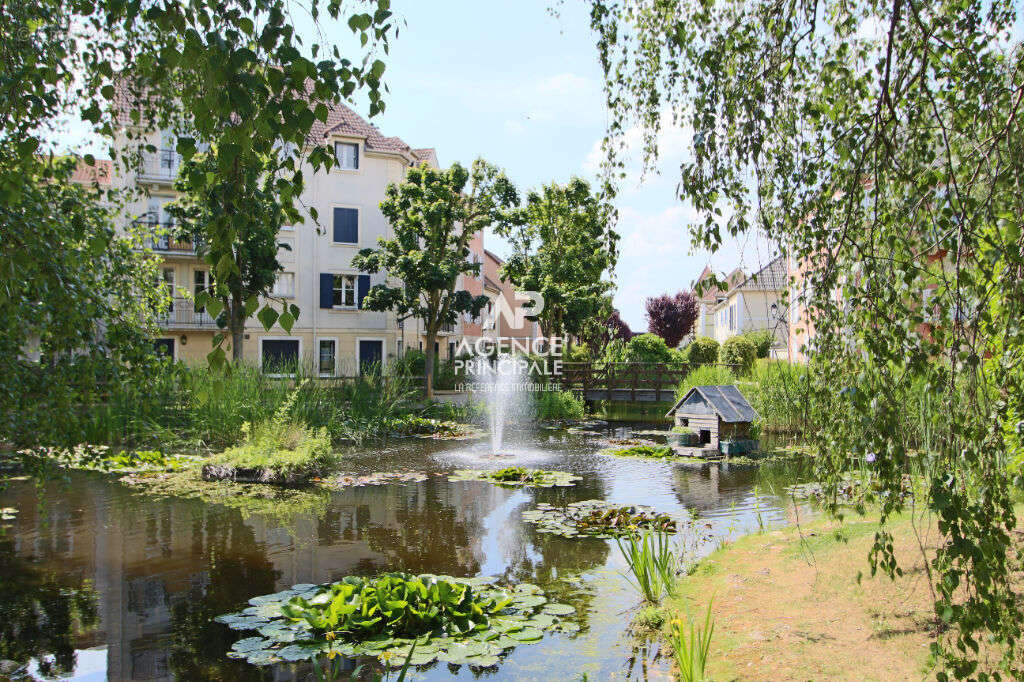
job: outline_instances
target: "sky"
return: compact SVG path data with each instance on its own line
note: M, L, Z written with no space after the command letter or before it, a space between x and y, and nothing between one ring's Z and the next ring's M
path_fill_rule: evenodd
M602 91L602 78L585 3L566 2L558 6L558 17L548 10L558 0L518 0L510 3L473 0L392 0L399 29L385 56L386 110L370 120L386 135L397 135L413 147L435 147L441 166L457 161L467 165L479 156L502 168L523 191L551 181L563 183L576 175L595 182L602 158L600 148L608 118ZM649 297L688 289L707 264L721 275L738 266L752 274L773 257L767 244L751 237L738 242L727 240L716 254L690 249L688 225L702 217L676 197L679 167L690 151L690 136L685 129L669 128L661 135L660 173L641 178L635 162L618 196L620 249L615 275L615 305L634 332L647 330L643 301ZM325 38L348 49L356 46L350 30L341 22L320 26ZM58 137L73 143L81 151L102 151L82 141L88 136L83 125L71 123ZM485 236L485 246L502 257L508 254L507 244L490 233ZM317 40L317 33L300 23L298 27L308 44ZM365 101L354 106L365 117L369 111ZM626 136L639 138L637 129Z
M435 147L442 167L456 161L467 164L479 156L503 168L522 190L552 181L563 182L576 175L595 181L602 157L600 147L608 120L602 90L602 76L584 2L561 4L558 18L549 13L547 0L500 3L454 0L439 2L394 0L392 7L403 21L386 60L389 92L385 112L372 120L387 135L397 135L414 147ZM634 331L646 331L645 298L688 288L708 263L719 273L740 266L752 273L771 260L767 245L756 240L727 242L715 255L690 249L688 224L701 218L677 198L678 167L690 150L690 136L683 129L670 129L662 135L661 173L640 181L638 169L629 174L618 199L620 252L616 273L615 305ZM493 235L485 235L486 247L502 256L508 247Z

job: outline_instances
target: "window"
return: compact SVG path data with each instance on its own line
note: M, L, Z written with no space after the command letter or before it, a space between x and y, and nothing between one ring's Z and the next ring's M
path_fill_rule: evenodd
M342 143L340 142L335 144L335 152L340 168L344 170L358 170L359 166L359 147L358 143Z
M271 292L273 296L290 298L294 296L294 273L283 272L278 274Z
M320 339L318 345L318 371L320 376L334 376L336 373L337 343L335 339Z
M396 343L396 354L399 358L403 357L404 349L404 342L402 339L398 339Z
M334 275L333 300L333 306L336 308L355 308L357 297L357 279L355 275Z
M736 330L736 305L734 304L729 306L728 313L728 324L730 330Z
M333 211L333 240L335 243L358 244L358 222L359 214L358 209L352 208L335 207Z
M268 373L287 374L294 374L298 365L299 351L299 341L290 339L277 339L263 338L261 342L261 354L263 371Z
M448 357L450 360L455 358L456 348L456 343L453 341L449 341L448 346Z
M202 292L207 290L210 286L209 272L205 270L197 270L194 271L193 295L197 295Z
M173 312L174 308L174 293L175 273L174 268L162 268L162 279L168 295L170 298L170 303L168 312Z

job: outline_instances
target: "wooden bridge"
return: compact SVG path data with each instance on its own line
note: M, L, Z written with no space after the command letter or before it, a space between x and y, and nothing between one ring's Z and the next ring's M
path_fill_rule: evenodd
M634 362L612 363L562 362L561 384L564 389L580 392L586 400L601 400L627 402L657 402L673 400L679 383L687 376L691 369L688 365L679 366L666 363L650 363ZM728 365L720 365L724 367L733 367Z

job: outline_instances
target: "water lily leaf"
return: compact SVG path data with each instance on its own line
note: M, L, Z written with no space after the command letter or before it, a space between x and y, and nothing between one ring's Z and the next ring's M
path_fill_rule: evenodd
M543 607L542 612L548 614L559 616L574 614L576 611L575 607L567 604L559 603L548 603Z
M312 659L321 653L326 647L320 644L309 645L303 644L292 644L281 649L276 653L282 660L289 661L296 661Z
M473 657L468 660L468 665L476 667L489 667L497 665L499 662L498 656L488 655L490 656L483 656Z
M246 657L248 663L259 666L272 664L280 660L277 656L275 651L271 650L259 650L251 653Z
M521 608L533 608L544 604L548 601L545 597L537 595L528 595L524 596L518 596L514 597L514 603Z
M249 637L237 641L232 645L232 649L237 652L246 653L266 648L270 643L262 637Z
M543 632L539 629L530 627L527 627L520 630L508 633L508 637L509 637L520 642L528 642L540 640L543 636Z

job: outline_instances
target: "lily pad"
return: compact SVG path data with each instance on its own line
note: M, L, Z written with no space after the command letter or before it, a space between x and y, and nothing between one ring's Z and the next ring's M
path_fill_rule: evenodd
M416 576L393 573L370 579L351 576L329 585L302 584L281 592L254 598L243 612L218 616L215 620L237 630L255 630L261 635L240 639L226 655L258 665L309 660L330 651L346 656L375 655L389 667L401 667L408 657L411 665L426 665L436 660L481 668L496 665L504 652L522 644L540 641L545 631L577 624L565 619L576 612L571 606L549 603L541 588L527 584L498 586L494 577L457 578L427 574ZM345 610L358 603L364 593L388 610L389 617L361 616L362 610ZM437 614L452 613L453 622L437 621ZM423 613L432 614L425 621Z
M546 503L539 503L535 509L523 511L522 518L527 522L536 524L539 532L549 533L570 537L581 535L603 538L620 537L634 533L639 530L653 530L670 533L678 532L679 521L670 515L657 512L649 507L637 505L620 505L604 500L585 500L562 507L555 507Z
M492 470L482 470L464 469L453 472L449 477L449 481L453 482L462 481L482 481L505 487L567 487L572 486L582 478L564 471L552 471L519 467L507 467L502 469Z

